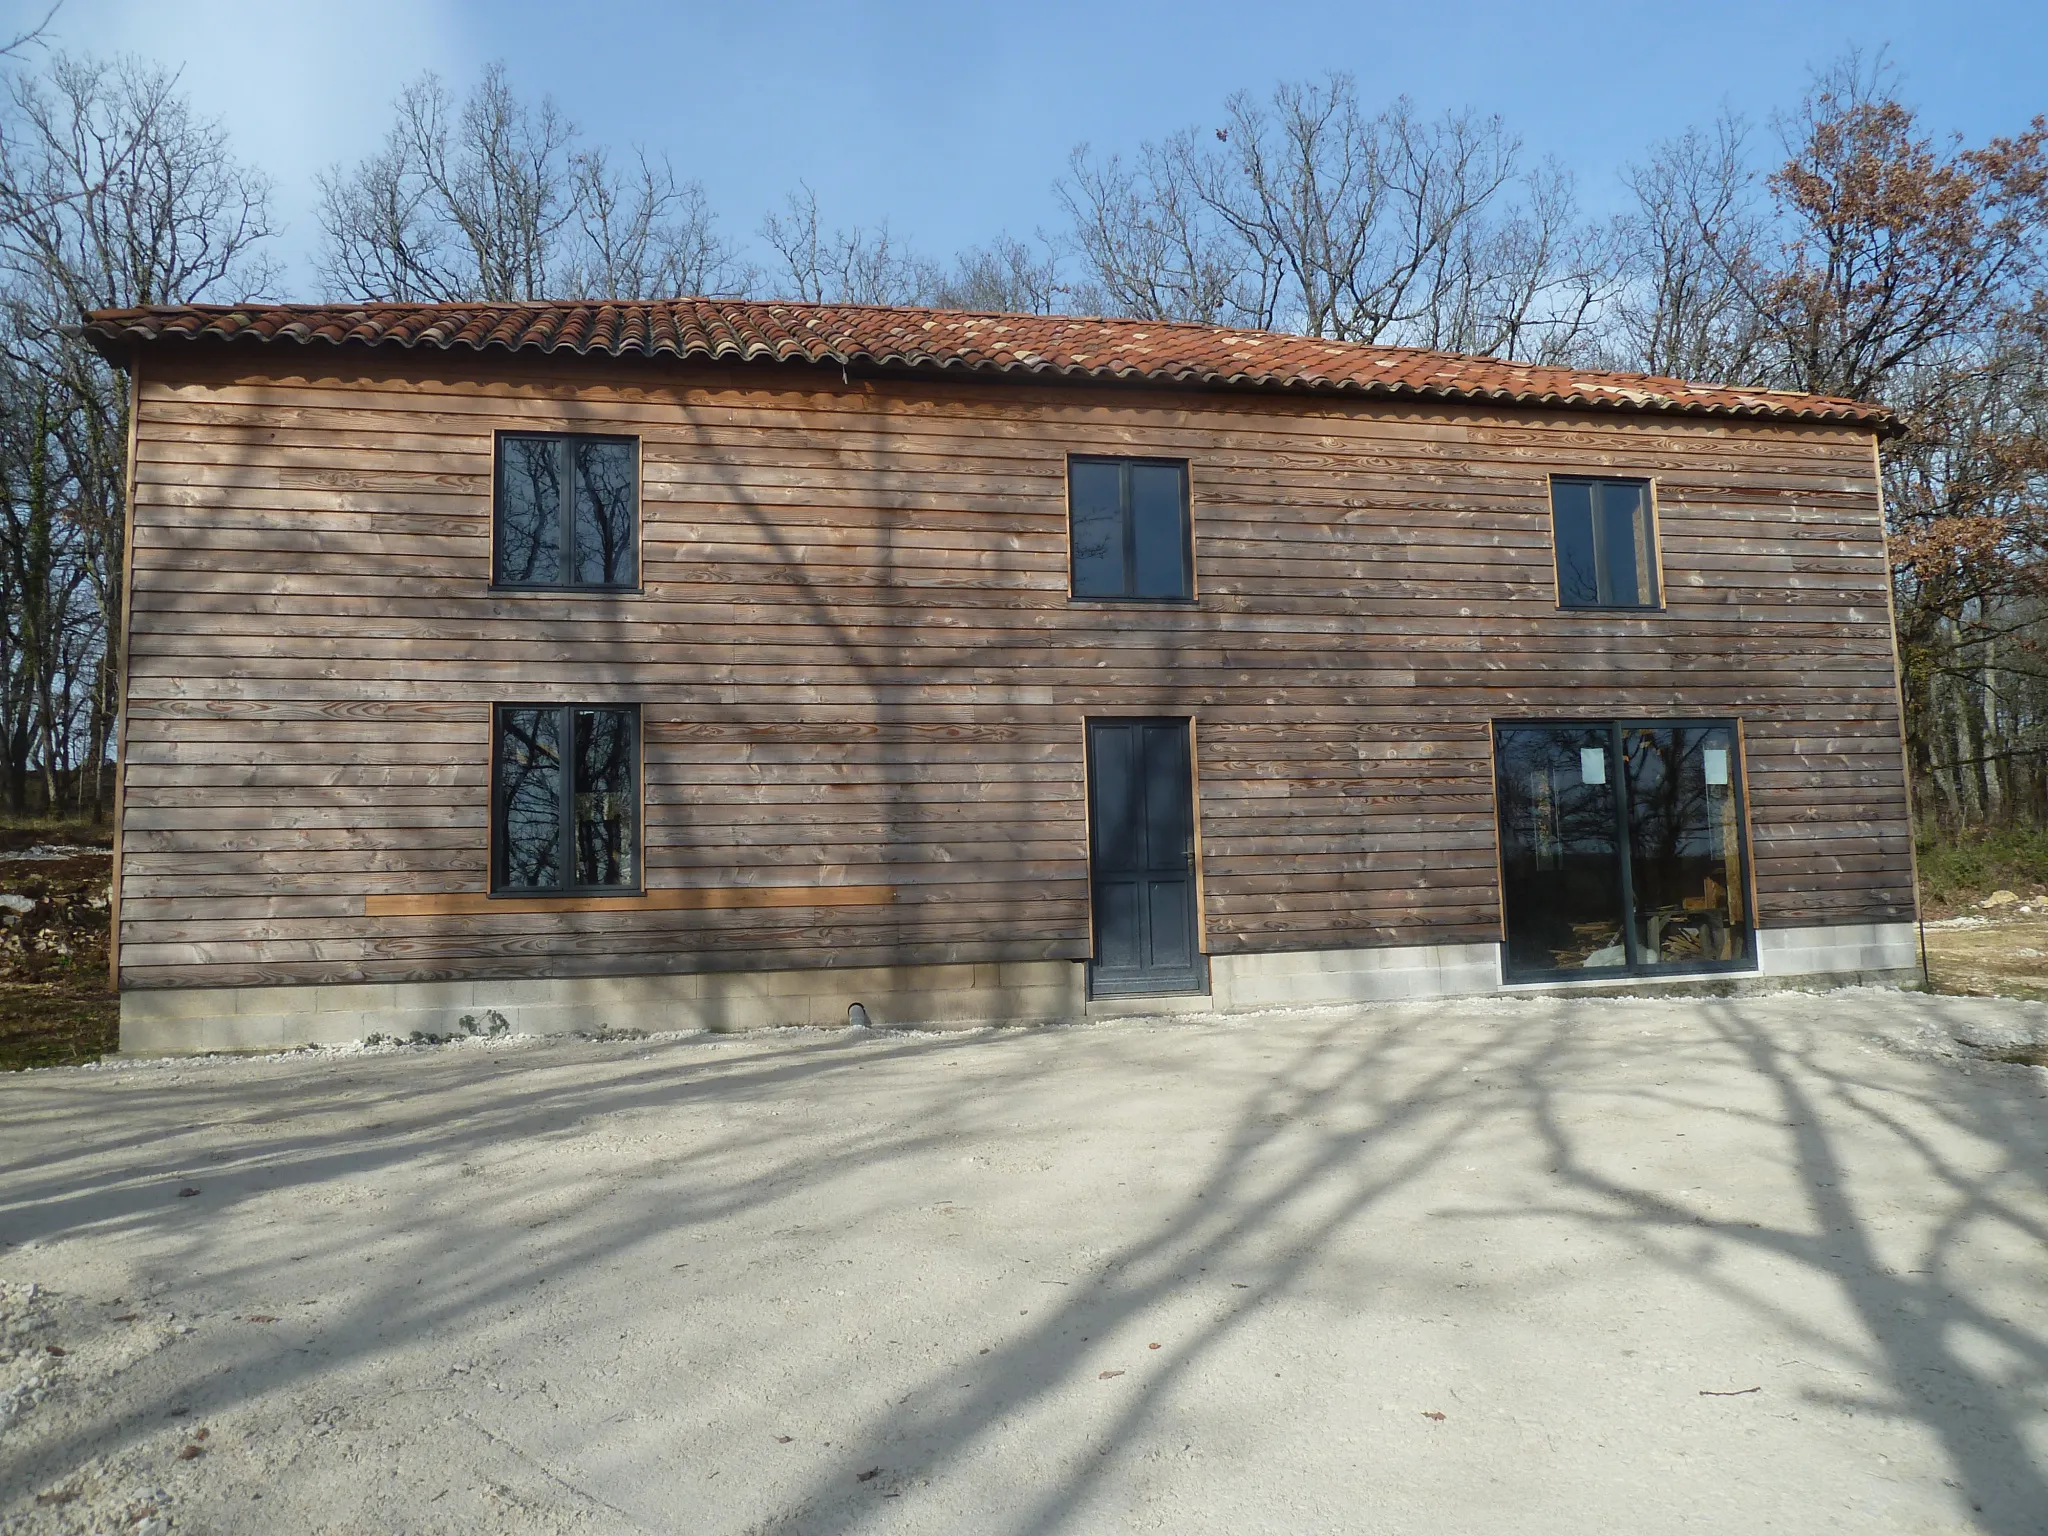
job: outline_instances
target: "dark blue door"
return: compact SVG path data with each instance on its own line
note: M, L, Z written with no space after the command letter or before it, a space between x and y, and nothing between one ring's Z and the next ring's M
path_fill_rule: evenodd
M1088 726L1095 948L1090 991L1101 996L1196 992L1206 989L1206 968L1198 949L1194 846L1193 790L1187 721L1178 719L1091 721Z

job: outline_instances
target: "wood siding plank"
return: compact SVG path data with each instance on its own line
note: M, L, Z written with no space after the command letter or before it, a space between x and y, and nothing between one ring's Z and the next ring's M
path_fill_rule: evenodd
M1885 562L1868 434L1840 429L1117 389L856 382L802 370L301 355L189 357L164 351L138 386L119 903L123 984L193 986L1083 958L1089 943L1082 722L1091 715L1191 714L1199 722L1203 924L1214 953L1497 939L1490 725L1508 718L1740 717L1745 732L1757 913L1763 925L1896 920L1913 909ZM487 898L489 706L514 699L642 706L645 899L515 902ZM642 590L616 597L489 590L491 438L498 428L624 431L642 439ZM1199 602L1181 609L1068 601L1064 461L1074 451L1189 459ZM1665 609L1643 614L1561 614L1552 577L1547 474L1641 474L1657 481ZM797 923L764 910L802 899L820 910Z

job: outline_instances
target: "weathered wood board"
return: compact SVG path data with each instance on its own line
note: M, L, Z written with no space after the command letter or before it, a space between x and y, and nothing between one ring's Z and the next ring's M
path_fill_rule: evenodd
M219 985L1075 958L1090 951L1082 724L1089 715L1186 714L1196 721L1205 945L1211 953L1491 940L1500 936L1489 726L1510 717L1738 717L1744 731L1758 918L1764 926L1908 919L1914 906L1880 514L1869 432L1851 428L1384 404L1254 394L843 379L837 370L403 356L278 346L273 351L157 346L140 361L119 941L124 986ZM695 894L623 904L486 903L490 704L501 700L638 703L643 709L647 887ZM491 434L501 428L629 432L642 440L643 591L613 596L491 592ZM1185 608L1068 600L1064 461L1070 452L1185 457L1190 463L1199 601ZM1655 479L1666 609L1638 616L1557 611L1546 475L1593 472ZM804 906L792 888L857 889Z

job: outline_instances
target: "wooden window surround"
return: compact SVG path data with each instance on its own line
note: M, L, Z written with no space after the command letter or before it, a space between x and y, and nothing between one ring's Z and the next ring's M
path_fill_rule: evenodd
M1503 975L1507 982L1591 980L1614 975L1662 975L1753 969L1755 957L1740 726L1734 719L1625 720L1502 720L1495 723L1496 788L1504 934Z
M491 889L493 897L638 896L642 886L639 731L638 708L609 705L501 704L493 709L491 860Z
M1652 482L1645 479L1558 475L1550 480L1558 607L1568 610L1655 610L1662 607L1660 566Z
M500 431L494 439L492 586L501 590L633 592L639 588L639 452L637 439L610 435Z
M1119 600L1155 603L1191 603L1195 596L1188 462L1184 460L1072 455L1068 460L1071 597L1078 600Z

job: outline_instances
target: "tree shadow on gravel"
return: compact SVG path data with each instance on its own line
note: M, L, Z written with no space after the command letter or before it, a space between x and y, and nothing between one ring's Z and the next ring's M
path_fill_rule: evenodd
M1354 1015L1319 1029L1252 1091L1200 1182L1201 1196L1103 1261L1101 1283L1038 1316L991 1357L988 1383L963 1397L943 1368L848 1457L848 1465L910 1454L922 1473L960 1464L1007 1419L1086 1374L1081 1343L1138 1320L1205 1272L1242 1278L1245 1305L1167 1353L1091 1455L1000 1528L1009 1536L1040 1536L1087 1525L1090 1499L1162 1406L1256 1311L1326 1261L1332 1242L1438 1163L1539 1146L1557 1192L1553 1202L1460 1213L1473 1221L1576 1221L1889 1389L1832 1405L1916 1422L1937 1438L1980 1529L2001 1536L2039 1536L2048 1490L2019 1418L2028 1395L2048 1384L2048 1343L1969 1298L1975 1281L1956 1267L1972 1240L1994 1228L2048 1253L2040 1211L2048 1194L2048 1127L2039 1086L2013 1073L1966 1085L1929 1062L1917 1088L1902 1088L1898 1072L1856 1072L1839 1036L1827 1050L1781 1001L1707 1003L1707 1032L1619 1046L1611 1029L1583 1037L1569 1005L1533 1006L1500 1016L1500 1031L1456 1046L1421 1038L1390 1010ZM1574 1125L1611 1093L1661 1103L1678 1116L1733 1116L1788 1166L1809 1221L1774 1226L1720 1213L1582 1158ZM1846 1299L1861 1332L1829 1332L1821 1321L1700 1261L1695 1245L1707 1235L1804 1269ZM1911 1267L1884 1261L1901 1232L1877 1227L1870 1210L1901 1176L1917 1184L1941 1218L1919 1233ZM824 1477L762 1530L825 1533L865 1524L842 1504L844 1485ZM1765 1087L1766 1114L1709 1086L1732 1071ZM1657 1071L1663 1085L1598 1086L1617 1065ZM1970 1142L1985 1154L1973 1172L1942 1154L1938 1140ZM2007 1354L2006 1371L1987 1369L1964 1335ZM1898 1001L1938 1018L1939 1002Z
M275 1254L247 1255L222 1235L242 1203L283 1192L305 1201L362 1181L467 1172L511 1146L531 1147L634 1116L762 1102L828 1086L873 1058L878 1045L900 1060L961 1048L959 1039L846 1031L790 1047L729 1044L608 1064L598 1053L540 1060L516 1046L494 1061L472 1046L352 1063L286 1064L287 1091L269 1096L240 1071L150 1069L157 1082L82 1075L36 1081L34 1102L8 1106L9 1139L35 1149L0 1166L0 1260L21 1268L25 1246L84 1239L155 1246L148 1268L163 1275L201 1276L214 1291L282 1285ZM418 1266L379 1276L322 1326L324 1347L281 1353L225 1350L206 1362L203 1410L217 1414L371 1359L407 1340L446 1336L530 1297L536 1285L605 1266L664 1232L701 1227L769 1201L793 1181L844 1173L872 1158L927 1153L947 1132L936 1121L911 1134L851 1126L811 1160L776 1162L751 1179L705 1181L696 1199L664 1195L659 1212L613 1203L581 1185L561 1192L583 1210L576 1236L541 1271L510 1252L530 1227L512 1223L496 1241L440 1243ZM193 1386L181 1382L130 1394L16 1463L18 1439L0 1448L0 1487L38 1487L147 1437L196 1398ZM288 1259L313 1276L357 1259L363 1239L353 1224L340 1218ZM672 1176L730 1149L736 1130L663 1168ZM421 1192L417 1214L384 1227L414 1233L447 1218ZM188 1128L188 1135L162 1135L166 1117Z
M1600 1096L1598 1050L1559 1023L1520 1080L1530 1119L1548 1150L1561 1198L1545 1207L1472 1213L1490 1219L1568 1217L1794 1337L1838 1368L1881 1384L1879 1393L1808 1396L1818 1404L1918 1423L1939 1441L1980 1529L2003 1536L2039 1536L2048 1507L2048 1481L2028 1444L2017 1409L2048 1384L2048 1335L2030 1333L1971 1298L1979 1279L1964 1271L1976 1240L1997 1232L2048 1255L2048 1227L2039 1215L2048 1196L2048 1122L2040 1087L2020 1073L1981 1072L1966 1086L1957 1068L1928 1063L1917 1088L1905 1087L1898 1070L1878 1071L1884 1050L1827 1048L1815 1033L1841 1024L1791 1022L1786 1006L1730 1001L1701 1004L1709 1034L1673 1059L1665 1096L1674 1109L1696 1116L1740 1115L1783 1161L1804 1199L1803 1222L1757 1223L1681 1193L1620 1177L1612 1165L1584 1155L1573 1112ZM1777 1295L1728 1276L1728 1264L1703 1264L1696 1246L1704 1237L1760 1255L1824 1281L1848 1306L1861 1331L1830 1330ZM1686 1067L1723 1070L1730 1061L1766 1090L1767 1113L1749 1112L1688 1090ZM1873 1211L1886 1197L1921 1192L1941 1216L1915 1233L1905 1222L1876 1223ZM1942 1002L1904 994L1887 1004L1940 1026ZM1980 1167L1965 1168L1948 1149L1959 1144L1978 1148ZM2006 1359L2002 1374L1984 1364L1986 1348Z
M593 1082L588 1062L529 1062L507 1052L503 1068L480 1073L469 1046L412 1063L402 1079L343 1065L285 1101L252 1103L247 1078L225 1074L127 1088L124 1116L146 1124L172 1112L220 1143L180 1149L122 1129L83 1140L28 1177L11 1171L0 1206L0 1254L71 1237L144 1239L178 1245L164 1273L203 1274L216 1292L264 1285L277 1271L276 1255L247 1256L211 1234L243 1199L295 1190L310 1198L339 1183L485 1159L513 1137L528 1145L645 1113L847 1096L868 1065L907 1069L941 1055L1015 1056L1042 1033L992 1032L974 1037L849 1033L791 1048L732 1046L666 1063L662 1051ZM1093 1352L1081 1334L1103 1334L1159 1305L1203 1267L1235 1276L1241 1305L1233 1316L1154 1359L1151 1393L1131 1406L1108 1438L1112 1445L1142 1429L1156 1397L1228 1342L1240 1322L1324 1258L1325 1239L1483 1126L1491 1105L1461 1090L1462 1076L1503 1049L1490 1040L1448 1053L1433 1045L1419 1077L1409 1060L1416 1042L1399 1030L1333 1019L1289 1043L1232 1125L1215 1127L1219 1145L1198 1197L1099 1263L1100 1276L997 1346L979 1373L986 1383L963 1400L949 1365L844 1452L849 1464L783 1502L774 1529L842 1529L854 1515L841 1502L862 1460L915 1443L921 1465L936 1471L970 1453L991 1425L1070 1385ZM602 1270L661 1235L709 1227L796 1190L889 1183L892 1170L943 1154L989 1129L949 1100L950 1083L935 1079L920 1113L892 1119L847 1118L805 1144L752 1120L667 1163L658 1214L608 1188L562 1190L577 1206L542 1273L512 1254L525 1224L483 1241L449 1236L424 1262L363 1287L342 1316L324 1320L317 1351L219 1350L208 1359L202 1412L218 1415L276 1393L300 1391L406 1342L449 1336L531 1298L535 1287ZM16 1487L43 1486L87 1459L145 1438L196 1393L175 1383L125 1398L6 1472ZM1106 1457L1045 1494L1040 1508L1016 1521L1018 1532L1058 1529L1101 1483ZM97 1083L80 1077L21 1128L37 1138L105 1111ZM982 1099L999 1102L1042 1081L1029 1053L976 1077ZM359 1238L340 1220L331 1239L290 1257L313 1271L351 1260ZM688 1177L742 1141L767 1163L751 1178ZM592 1489L575 1489L592 1511L632 1519ZM432 1226L424 1201L416 1216L382 1223L403 1233ZM204 1188L188 1203L174 1192L188 1176ZM1343 1123L1326 1135L1304 1131L1325 1116ZM1265 1155L1282 1138L1293 1143L1277 1163ZM321 1119L345 1113L350 1123L317 1130Z
M1693 1024L1644 1032L1581 1028L1581 1007L1527 1004L1476 1013L1397 1007L1299 1017L1260 1036L1263 1070L1228 1081L1229 1103L1178 1197L992 1340L966 1391L958 1359L924 1367L883 1413L862 1411L750 1529L808 1534L885 1523L903 1479L959 1474L1012 1424L1094 1376L1102 1341L1206 1286L1228 1301L1145 1359L1144 1389L993 1530L1035 1536L1100 1520L1122 1450L1137 1445L1244 1337L1263 1304L1337 1281L1363 1289L1398 1272L1403 1255L1376 1252L1369 1235L1401 1196L1451 1160L1490 1170L1490 1191L1533 1171L1542 1197L1514 1204L1481 1200L1450 1214L1477 1223L1575 1223L1884 1388L1856 1407L1925 1425L1986 1532L2036 1533L2048 1490L2030 1457L2019 1405L2048 1375L2044 1341L1989 1308L1969 1256L1992 1231L2043 1246L2048 1149L2038 1086L2014 1068L1966 1081L1943 1066L1910 1071L1817 1036L1795 1005L1782 1001L1699 1004ZM357 1226L338 1211L288 1272L359 1276L303 1350L221 1341L195 1357L191 1379L133 1391L0 1472L0 1482L36 1488L110 1447L140 1442L184 1399L215 1415L278 1394L313 1405L397 1346L476 1333L553 1286L671 1266L661 1246L737 1219L775 1222L792 1194L869 1210L973 1142L1003 1145L1047 1081L1058 1032L880 1036L850 1032L795 1042L657 1045L628 1057L507 1051L498 1065L468 1046L401 1063L330 1064L272 1098L238 1072L120 1087L84 1074L28 1101L13 1134L56 1149L48 1161L19 1157L0 1186L0 1236L13 1263L24 1241L119 1237L163 1251L162 1267L230 1292L283 1285L278 1254L242 1252L225 1217L240 1201L284 1191L309 1201L370 1181L383 1232L414 1235L401 1263L366 1262ZM1784 1170L1804 1214L1767 1225L1630 1173L1587 1142L1588 1118L1650 1111L1718 1123ZM564 1170L525 1180L516 1209L493 1207L488 1164L505 1151L688 1119L702 1136L598 1179ZM1741 1248L1825 1283L1856 1319L1843 1328L1698 1256L1701 1239ZM1214 1072L1201 1054L1148 1048L1161 1032L1102 1033L1086 1044L1145 1078ZM564 1461L535 1466L600 1526L660 1529ZM743 1340L692 1360L697 1392L748 1376ZM862 1365L850 1350L783 1391L844 1396ZM1928 1220L1875 1222L1873 1195L1910 1179ZM153 1144L145 1128L175 1114L196 1134ZM862 1109L879 1072L891 1075L894 1108ZM1078 1100L1101 1086L1075 1077L1055 1089ZM1940 1016L1941 999L1886 1004ZM972 1092L944 1068L968 1060ZM445 1388L391 1381L390 1393ZM203 1196L175 1198L186 1176Z

